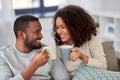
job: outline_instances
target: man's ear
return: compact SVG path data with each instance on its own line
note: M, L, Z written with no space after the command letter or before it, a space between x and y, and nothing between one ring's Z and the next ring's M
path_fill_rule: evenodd
M19 32L17 33L19 38L24 39L25 39L25 33L21 31L17 31Z

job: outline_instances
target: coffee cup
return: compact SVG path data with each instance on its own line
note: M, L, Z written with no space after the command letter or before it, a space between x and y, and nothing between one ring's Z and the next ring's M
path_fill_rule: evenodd
M65 61L69 61L70 60L69 56L72 50L73 46L67 45L62 45L61 47L60 45L60 49L62 60Z
M48 46L42 48L45 49L46 49L48 53L49 57L49 59L53 60L56 59L56 45L52 45Z

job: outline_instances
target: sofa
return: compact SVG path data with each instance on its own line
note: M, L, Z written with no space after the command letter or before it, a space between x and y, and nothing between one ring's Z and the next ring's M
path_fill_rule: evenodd
M105 55L106 53L107 64L108 68L106 69L109 71L107 71L103 69L99 69L92 67L86 66L83 62L81 65L75 74L75 75L72 80L120 80L120 75L119 70L120 72L120 66L114 50L113 43L114 42L108 41L106 42L102 42L103 47L104 51Z
M102 42L103 47L104 51L105 55L106 53L107 64L107 68L108 66L107 70L114 71L120 71L120 65L118 60L115 54L114 47L113 46L113 42L111 41L105 41L107 42Z

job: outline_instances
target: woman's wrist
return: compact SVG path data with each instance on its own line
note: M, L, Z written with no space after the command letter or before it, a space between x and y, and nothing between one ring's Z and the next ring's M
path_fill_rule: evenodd
M89 57L83 54L81 56L81 60L86 63L88 63L88 61Z

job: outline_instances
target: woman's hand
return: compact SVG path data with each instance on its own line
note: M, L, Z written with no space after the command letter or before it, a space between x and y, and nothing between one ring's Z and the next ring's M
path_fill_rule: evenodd
M69 56L72 61L74 61L79 58L81 57L81 53L78 48L73 48L71 53L70 56Z
M73 48L71 53L70 56L69 56L72 61L74 61L79 58L79 60L80 58L83 62L88 63L88 61L89 57L81 52L80 52L78 48Z

